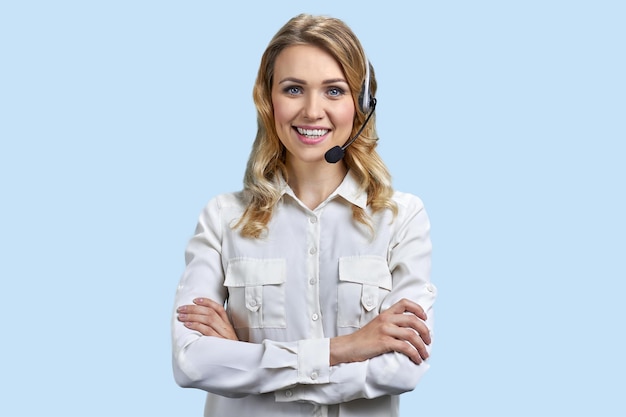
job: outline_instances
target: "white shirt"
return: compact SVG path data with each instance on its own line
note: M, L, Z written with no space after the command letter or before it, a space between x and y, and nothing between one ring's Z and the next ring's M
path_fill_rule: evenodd
M430 282L431 257L430 224L421 200L410 194L395 192L393 198L400 209L395 220L389 210L371 215L376 235L352 219L352 204L366 209L366 195L349 173L336 191L314 210L307 209L285 182L281 183L283 194L275 209L266 235L260 239L244 238L230 226L239 219L245 208L241 193L225 194L212 199L201 213L196 231L186 250L186 267L176 293L175 307L192 303L193 298L202 297L225 303L240 342L205 336L184 326L173 317L172 324L174 377L179 385L208 391L204 415L213 417L350 416L398 416L399 394L414 389L429 365L426 361L418 366L401 353L387 353L363 362L329 366L329 338L354 332L400 299L407 298L419 303L429 316L427 323L432 332L432 309L437 290Z

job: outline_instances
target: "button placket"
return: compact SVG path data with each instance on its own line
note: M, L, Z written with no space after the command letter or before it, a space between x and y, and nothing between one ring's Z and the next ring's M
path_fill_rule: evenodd
M319 267L321 222L319 216L319 211L307 213L307 243L308 247L307 264L307 268L306 272L308 277L307 300L307 306L309 314L310 333L310 337L318 338L324 336L323 331L321 317L319 313L320 309L319 290Z

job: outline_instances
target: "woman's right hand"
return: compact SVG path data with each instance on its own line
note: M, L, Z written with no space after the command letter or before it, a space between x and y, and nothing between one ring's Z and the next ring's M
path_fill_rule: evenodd
M404 354L417 364L429 357L426 346L432 343L429 330L425 323L427 317L421 306L407 299L402 299L383 312L362 328L349 335L335 337L330 340L330 364L335 365L341 363L360 362L388 352L398 352Z

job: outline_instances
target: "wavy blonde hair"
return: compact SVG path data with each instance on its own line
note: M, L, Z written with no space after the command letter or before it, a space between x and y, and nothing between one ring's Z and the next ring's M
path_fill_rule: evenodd
M349 27L341 20L329 17L301 14L288 21L274 36L263 54L253 92L253 97L257 110L258 129L244 176L244 192L248 206L234 227L241 227L242 236L259 238L266 229L275 206L281 196L277 177L279 173L287 180L285 161L286 151L276 132L271 95L275 60L286 47L294 45L313 45L324 50L336 59L344 73L355 103L359 102L359 97L366 75L366 65L370 65L370 93L375 96L377 85L373 67L369 63L358 39ZM358 139L346 150L344 162L357 179L361 188L367 192L367 203L372 212L388 209L397 215L397 206L391 199L393 192L390 173L375 149L378 139L375 127L375 117L372 117ZM365 225L373 232L367 213L359 207L353 206L353 220ZM357 132L367 116L357 105L351 136Z

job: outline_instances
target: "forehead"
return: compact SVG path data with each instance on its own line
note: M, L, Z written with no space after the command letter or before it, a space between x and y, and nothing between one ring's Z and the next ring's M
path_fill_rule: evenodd
M274 64L274 75L279 83L281 78L288 77L315 80L320 80L341 78L345 78L343 71L338 61L328 52L316 46L310 45L294 45L286 48L278 55Z

